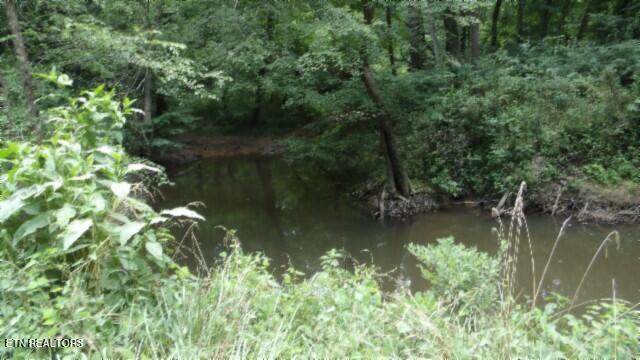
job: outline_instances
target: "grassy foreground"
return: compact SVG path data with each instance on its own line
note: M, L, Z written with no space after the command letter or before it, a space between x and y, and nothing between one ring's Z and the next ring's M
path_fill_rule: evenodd
M375 270L362 265L349 272L342 265L343 254L332 250L322 258L322 269L309 278L291 268L279 281L270 272L268 259L258 254L244 254L237 239L229 238L229 250L205 276L195 277L172 260L171 254L177 245L167 228L171 222L196 222L201 216L186 207L156 212L140 199L144 187L132 180L139 171L158 172L154 167L129 161L120 144L121 132L130 103L125 100L123 105L114 100L114 94L100 87L50 111L51 137L38 143L1 143L0 161L0 336L6 339L83 339L83 347L46 349L0 348L0 357L29 358L310 358L475 358L484 359L523 358L628 359L640 355L640 314L637 307L614 297L583 306L557 296L543 300L532 294L534 306L514 300L514 280L520 242L519 229L523 226L522 189L515 204L511 224L499 231L502 248L495 258L444 238L432 246L410 246L409 250L420 260L424 277L431 283L430 290L413 294L407 288L388 293L381 291ZM571 311L576 306L581 315Z
M60 295L47 301L41 291L23 290L28 295L12 313L17 316L3 319L2 337L17 338L64 336L84 339L86 345L81 349L58 349L61 358L77 358L78 352L89 358L286 358L311 356L321 358L421 358L500 359L504 358L549 359L565 358L576 359L630 359L639 354L638 331L640 313L627 303L611 300L590 306L584 315L577 317L565 311L561 300L549 301L542 309L517 305L507 298L502 301L488 275L461 262L476 258L475 265L485 265L481 270L489 270L496 260L448 241L442 241L436 246L416 249L435 260L425 262L435 283L450 280L441 277L444 264L462 267L463 271L452 279L455 292L434 286L434 290L412 294L405 290L385 295L379 288L374 270L363 266L350 273L340 267L340 253L332 252L323 257L323 270L305 280L296 280L292 271L279 283L268 271L268 260L259 255L243 254L238 248L220 259L220 263L207 278L182 280L170 277L155 285L153 299L142 296L129 301L120 309L109 308L103 301L106 294L93 295L72 281L66 284ZM7 268L6 263L2 268L2 278L29 281L25 272ZM29 350L20 350L26 359L35 355ZM36 296L42 303L28 305ZM51 312L56 312L55 321L49 317ZM462 255L454 259L446 254ZM46 357L48 352L34 353ZM4 297L3 313L7 311Z

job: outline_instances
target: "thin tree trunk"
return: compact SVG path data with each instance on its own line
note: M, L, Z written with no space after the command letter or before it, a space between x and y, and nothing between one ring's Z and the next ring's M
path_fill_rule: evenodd
M545 3L544 7L541 13L540 28L540 38L543 39L547 36L551 16L552 16L551 12L552 0L546 0Z
M471 58L473 62L477 61L479 59L481 50L480 49L480 18L478 14L474 13L475 20L470 26L470 46Z
M495 49L497 47L498 41L498 24L501 6L502 4L502 0L496 0L492 16L491 37L490 43L491 47Z
M261 122L262 114L262 87L260 82L266 73L266 68L261 68L259 72L259 76L257 80L258 82L254 96L255 101L254 104L254 108L252 114L252 121L253 125L257 125Z
M517 40L520 44L524 38L524 15L526 3L526 0L518 0L517 17Z
M576 37L577 37L578 40L582 40L588 29L588 27L592 2L591 0L587 0L584 11L581 17L580 26Z
M441 46L437 35L437 31L435 18L431 18L429 22L430 26L429 27L430 34L432 42L432 49L434 57L438 66L441 64Z
M410 70L422 70L425 66L425 62L426 48L424 27L421 10L419 5L411 5L408 9L409 12L408 17L409 40L410 44L409 55L410 58L409 65Z
M153 137L154 132L152 118L152 87L153 83L151 70L147 67L145 69L145 73L143 89L144 94L143 103L143 109L144 113L143 118L143 126L142 130L143 136L146 142L146 155L149 156L151 149L151 144ZM148 137L146 133L147 127L151 133Z
M0 96L2 96L2 112L7 116L10 108L10 95L8 86L4 78L0 72Z
M397 72L395 61L394 47L392 25L392 9L391 5L387 5L385 9L385 14L387 29L387 49L390 66L392 74L396 76Z
M149 67L145 67L145 73L143 83L143 109L144 113L143 118L143 125L141 130L143 138L146 144L145 149L146 156L149 156L151 152L151 144L153 136L152 109L152 89L153 83L152 76L152 72ZM146 0L145 5L145 14L144 12L145 26L148 31L151 27L150 12L150 0ZM150 137L146 134L147 126L150 130Z
M454 17L448 10L444 17L445 37L445 47L448 52L455 57L459 57L460 53L460 39L458 31L458 26L456 21Z
M387 164L389 170L392 176L391 181L395 190L401 195L407 197L411 192L408 177L404 169L390 124L391 116L386 107L383 99L377 87L369 66L368 57L366 49L366 45L363 44L362 53L362 72L361 76L366 89L369 96L381 113L378 120L378 127L381 137L381 143ZM367 25L371 25L373 18L373 5L367 0L362 1L364 20Z
M30 113L34 118L38 117L39 112L35 101L35 97L33 89L31 70L19 25L14 0L5 0L5 8L8 20L8 24L13 37L13 42L21 76L22 84L24 93ZM39 129L39 124L37 126Z

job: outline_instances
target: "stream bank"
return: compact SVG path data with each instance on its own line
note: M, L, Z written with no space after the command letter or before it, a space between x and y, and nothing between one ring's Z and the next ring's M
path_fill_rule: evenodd
M570 179L559 182L552 182L538 187L526 196L525 207L528 214L539 213L564 217L571 216L581 223L622 224L637 223L640 219L640 190L626 184L607 187L593 183L581 182ZM291 137L309 136L301 129L279 136L209 135L188 134L180 139L181 146L175 150L152 154L151 160L171 168L182 168L197 161L243 157L276 157L286 153L286 145L281 141ZM423 190L417 191L409 197L402 197L387 191L380 184L374 185L368 184L354 192L355 197L365 204L374 217L406 220L422 214L457 205L482 209L489 214L508 213L508 204L512 203L511 193L493 197L473 196L462 198L454 198L446 194Z

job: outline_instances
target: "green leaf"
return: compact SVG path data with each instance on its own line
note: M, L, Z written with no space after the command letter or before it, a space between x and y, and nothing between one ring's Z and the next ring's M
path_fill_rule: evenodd
M107 203L103 196L99 193L93 193L89 198L87 202L92 206L95 212L100 212L106 209L107 205Z
M121 246L124 246L128 241L132 237L140 231L147 224L140 222L130 222L118 228L118 232L117 230L119 241Z
M63 249L68 250L93 224L91 219L84 219L80 220L75 220L69 224L67 228L61 236L63 243Z
M12 196L5 200L0 202L0 223L4 222L7 219L22 209L26 205L19 193L14 193Z
M19 241L25 237L33 233L39 229L47 225L48 223L49 212L45 212L36 216L25 222L18 228L14 235L13 240L14 246Z
M146 250L153 256L159 260L163 260L162 259L163 252L162 247L159 243L155 242L148 241L145 245Z
M56 219L56 224L61 228L65 227L69 222L76 214L76 212L74 208L68 204L65 204L64 206L57 211L56 211L55 215Z

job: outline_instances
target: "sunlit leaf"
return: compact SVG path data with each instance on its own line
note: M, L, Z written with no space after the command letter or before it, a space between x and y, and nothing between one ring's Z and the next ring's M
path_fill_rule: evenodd
M204 221L206 219L204 217L196 212L185 207L178 207L173 209L163 210L160 215L167 215L173 217L185 217L193 219L200 220Z
M150 241L147 241L145 245L146 250L153 256L161 261L162 259L163 252L162 247L159 243Z
M64 206L57 211L55 213L56 220L56 224L60 227L65 227L69 222L76 214L76 212L74 208L68 204L65 204Z
M128 241L130 239L142 229L147 224L140 222L130 222L118 228L117 232L120 245L124 246Z
M146 165L147 164L138 163L134 163L136 164L129 164L126 169L125 173L131 173L143 170L147 170L152 171L158 173L163 172L159 168Z
M112 182L110 186L111 191L115 194L117 198L122 199L128 196L130 192L131 188L130 184L126 182Z
M63 249L68 250L93 224L91 219L82 219L80 220L76 220L70 223L66 230L61 234L61 238L63 242Z

